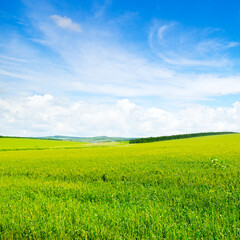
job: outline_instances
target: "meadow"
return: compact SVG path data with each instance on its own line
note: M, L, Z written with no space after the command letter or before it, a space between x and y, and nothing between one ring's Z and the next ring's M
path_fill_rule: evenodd
M92 144L75 142L10 138L0 138L0 239L240 239L240 134L229 134L227 135L212 136L138 144L131 144L127 142L104 144Z

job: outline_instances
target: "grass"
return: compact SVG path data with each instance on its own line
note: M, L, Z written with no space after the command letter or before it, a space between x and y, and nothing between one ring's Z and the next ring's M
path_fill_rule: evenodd
M85 144L72 142L2 138L0 142L0 239L7 239L240 239L240 134L228 134L230 135L204 137L143 144L130 144L126 143L116 144Z
M14 138L8 137L2 137L4 138L0 138L0 151L8 151L13 150L11 151L18 150L42 150L46 149L63 148L72 148L74 147L77 148L87 144L86 143L80 142L56 141L58 140L45 140L21 138L17 138L13 137Z

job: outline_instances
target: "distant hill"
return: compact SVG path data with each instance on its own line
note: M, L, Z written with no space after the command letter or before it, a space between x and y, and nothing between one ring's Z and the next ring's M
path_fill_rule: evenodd
M98 143L109 142L113 142L128 141L132 139L132 138L114 137L101 136L93 137L78 137L64 136L58 135L56 136L50 136L38 138L39 139L59 140L66 141L74 141L83 142Z
M48 140L67 141L82 142L95 143L114 142L129 141L129 143L145 143L150 142L163 141L177 139L181 139L188 138L205 136L216 135L233 134L237 132L206 132L204 133L199 133L183 134L167 136L152 137L138 138L134 138L114 137L103 136L89 137L76 137L57 135L53 136L39 137L10 137L11 138L19 138L38 139ZM10 138L8 137L10 136L1 136L0 134L0 138Z

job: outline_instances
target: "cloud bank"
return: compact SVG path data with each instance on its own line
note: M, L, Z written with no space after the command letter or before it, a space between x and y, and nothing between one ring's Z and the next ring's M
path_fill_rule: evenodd
M183 133L200 132L211 131L240 131L239 121L240 117L240 102L236 102L230 107L220 108L215 108L199 106L194 106L174 112L166 111L160 108L144 108L126 99L122 99L111 105L105 104L90 104L84 101L72 102L67 102L62 99L58 99L49 94L43 95L34 95L29 97L12 100L6 100L0 99L0 118L1 134L6 135L29 136L63 135L78 136L95 136L100 135L117 136L134 137L167 135Z

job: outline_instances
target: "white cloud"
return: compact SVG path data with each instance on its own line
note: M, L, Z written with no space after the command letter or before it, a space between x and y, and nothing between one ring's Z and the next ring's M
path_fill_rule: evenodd
M83 101L75 102L67 102L63 100L55 98L51 95L47 94L45 95L38 95L12 100L8 100L0 99L0 123L2 135L36 136L53 135L59 134L63 135L84 136L94 136L98 135L138 137L141 136L155 136L194 132L217 131L240 131L239 121L240 117L240 102L236 102L231 107L223 108L221 107L215 108L198 105L174 112L170 112L159 108L144 108L131 102L127 99L123 99L112 105L102 104L91 104Z
M72 21L72 19L65 16L63 17L55 14L55 15L50 16L57 25L61 28L76 32L82 32L82 30L79 24L76 23Z

